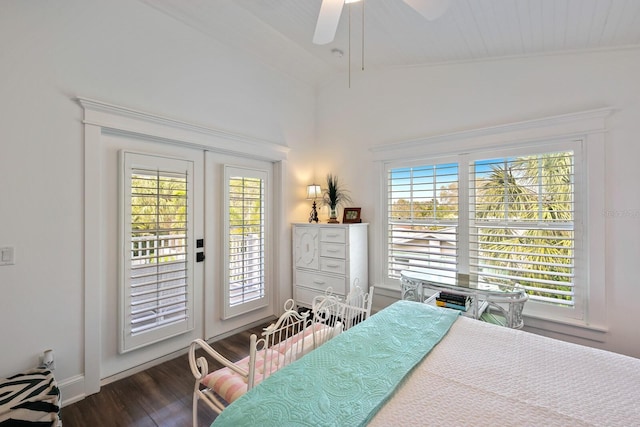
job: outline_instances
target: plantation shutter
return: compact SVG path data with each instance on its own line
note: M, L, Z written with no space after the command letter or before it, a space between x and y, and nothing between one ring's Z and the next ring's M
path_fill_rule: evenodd
M226 179L227 253L228 267L226 285L226 295L225 314L229 316L242 313L252 309L266 305L265 240L265 229L266 173L262 171L231 167L226 167Z
M387 186L388 190L388 203L387 207L388 217L388 278L399 278L401 270L410 270L428 274L434 282L439 282L453 284L458 270L458 163L447 163L389 169Z
M192 184L192 166L190 162L124 152L124 199L125 211L122 219L123 227L123 256L124 260L122 296L122 352L145 345L191 330L193 326L192 312L193 306L192 287L191 230L192 204L191 200Z
M471 281L483 286L519 287L525 289L532 300L548 302L563 306L574 306L574 153L566 151L513 157L478 160L470 163L470 267Z

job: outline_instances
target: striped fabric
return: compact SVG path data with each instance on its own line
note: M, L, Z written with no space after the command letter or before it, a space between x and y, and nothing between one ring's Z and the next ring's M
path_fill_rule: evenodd
M55 427L60 425L59 413L60 409L60 393L53 375L48 369L34 369L0 380L0 427L19 426L30 426Z
M208 374L202 381L202 384L213 390L228 403L231 403L247 391L247 383L245 378L238 374L228 367L224 367ZM282 354L272 349L268 349L265 359L265 350L261 350L257 352L256 363L256 368L254 380L254 384L258 384L264 379L264 363L272 365L270 371L275 371L282 360ZM237 366L248 371L249 369L249 356L235 363Z
M305 328L304 333L299 333L294 335L290 337L286 340L282 342L273 345L271 348L283 354L284 355L289 349L300 341L314 334L319 335L318 333L327 330L333 331L333 328L325 325L321 323L314 323Z
M334 329L318 323L305 329L304 333L297 334L284 341L269 348L257 351L256 356L256 365L254 381L254 385L258 384L264 379L284 365L290 363L305 354L316 346L322 344ZM229 368L225 367L208 374L200 383L214 391L228 403L232 402L248 391L246 379ZM249 355L234 364L247 371L249 370ZM313 338L314 330L322 342L314 344L312 340L310 344L297 344L303 340ZM291 350L298 350L292 355Z

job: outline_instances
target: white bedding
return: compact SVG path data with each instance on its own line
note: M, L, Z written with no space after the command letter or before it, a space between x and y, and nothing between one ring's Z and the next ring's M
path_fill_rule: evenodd
M640 359L564 342L521 331L501 327L461 317L442 340L405 380L391 400L381 409L369 425L374 426L403 426L426 425L471 426L640 426Z

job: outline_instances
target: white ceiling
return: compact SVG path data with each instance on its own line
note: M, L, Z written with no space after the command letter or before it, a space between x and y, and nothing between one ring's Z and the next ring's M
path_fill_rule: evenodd
M364 29L364 69L376 69L464 61L485 60L491 58L547 54L640 46L640 0L452 0L445 14L435 21L428 21L400 0L365 0ZM354 71L362 66L362 2L351 5L351 37L349 37L349 6L344 7L335 40L324 46L313 45L312 38L322 0L140 0L146 4L159 10L235 49L247 52L273 68L312 84L317 83L332 73L347 72L349 68L349 39L351 43L351 66ZM336 47L345 53L340 59L330 51Z

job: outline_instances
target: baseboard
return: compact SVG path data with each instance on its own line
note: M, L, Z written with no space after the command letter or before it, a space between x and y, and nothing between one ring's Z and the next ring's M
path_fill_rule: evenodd
M60 390L61 396L62 407L72 404L81 400L86 397L84 384L84 375L77 375L58 382L58 386Z
M58 386L60 390L61 394L62 407L78 402L86 397L84 381L85 381L84 375L77 375L58 382ZM102 386L142 371L186 353L189 349L182 349L177 351L122 372L106 378L102 380L100 385Z
M63 407L77 402L86 397L84 381L85 381L84 375L78 375L58 382L61 393ZM100 382L101 387L113 382L127 377L178 357L189 352L187 347L147 362L132 368L102 379ZM270 316L269 318L263 319L209 339L208 342L213 342L227 337L246 329L264 324L274 317Z
M102 379L100 382L101 387L111 383L138 373L175 358L187 353L189 348L187 347L149 361L142 364L110 376Z
M185 354L189 351L189 347L181 349L131 368L108 377L101 380L101 386L103 386L135 374ZM274 318L274 316L269 316L269 317L238 328L216 336L206 340L208 342L214 342L250 328L264 324Z
M236 334L243 331L275 321L279 316L272 315L260 320L255 321L253 322L239 327L221 334L216 335L205 339L205 341L211 344L217 341L228 337Z

